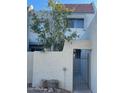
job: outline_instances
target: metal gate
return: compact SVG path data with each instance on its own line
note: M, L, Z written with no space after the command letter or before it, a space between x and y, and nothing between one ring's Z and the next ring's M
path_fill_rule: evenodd
M79 90L78 91L80 90L87 89L89 88L89 68L90 54L90 50L88 49L74 49L73 54L73 90L75 91Z

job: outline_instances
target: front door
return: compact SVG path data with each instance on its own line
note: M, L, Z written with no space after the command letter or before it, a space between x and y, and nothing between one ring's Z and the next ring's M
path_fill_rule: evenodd
M78 91L76 90L80 91L78 90L88 89L89 87L89 63L90 59L89 61L90 57L89 59L90 55L90 50L88 49L74 49L73 52L73 56L74 54L73 59L73 91Z

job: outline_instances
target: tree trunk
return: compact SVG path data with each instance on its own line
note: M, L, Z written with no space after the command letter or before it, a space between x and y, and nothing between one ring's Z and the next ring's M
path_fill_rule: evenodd
M50 50L53 51L54 51L54 45L52 45Z

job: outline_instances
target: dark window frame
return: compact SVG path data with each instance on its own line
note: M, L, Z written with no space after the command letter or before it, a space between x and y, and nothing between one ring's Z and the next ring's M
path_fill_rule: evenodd
M84 24L85 22L84 18L69 18L67 19L68 21L68 28L84 28ZM83 24L82 25L78 25L77 26L76 21L78 22L79 21ZM83 22L81 22L81 21L82 21Z

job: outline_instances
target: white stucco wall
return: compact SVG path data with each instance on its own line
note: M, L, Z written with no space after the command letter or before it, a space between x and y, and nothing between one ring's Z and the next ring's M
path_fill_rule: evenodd
M33 52L28 52L27 55L27 83L32 83L33 73Z
M33 63L34 61L33 66L33 85L34 87L38 87L41 80L44 79L55 79L59 80L60 84L60 87L63 88L64 88L64 73L62 69L64 68L62 67L66 67L67 69L65 79L65 88L68 90L72 91L73 83L73 49L91 49L91 42L87 40L81 40L77 41L72 41L72 43L70 43L66 42L64 48L62 52L44 52L46 53L42 52L34 52Z
M43 79L55 79L59 80L60 84L60 87L63 88L64 86L63 87L64 83L64 73L62 69L64 68L62 67L66 67L67 68L66 75L66 80L65 80L66 82L65 87L70 90L71 90L71 88L70 84L72 84L72 73L71 75L72 71L72 64L69 62L73 60L69 60L72 59L72 55L68 55L69 53L64 54L61 52L50 52L52 53L48 52L43 53L39 52L34 52L34 61L35 59L34 63L35 61L33 68L34 68L33 73L33 86L39 86L40 81Z
M88 34L90 35L90 39L92 44L91 59L91 65L90 63L91 67L90 65L91 69L90 67L91 75L91 81L90 79L91 83L91 87L90 85L92 93L97 93L97 17L95 16L90 26L89 25Z
M72 41L72 43L65 42L65 44L64 48L62 52L44 52L46 53L40 52L28 52L28 68L27 66L28 74L27 72L28 83L32 83L34 87L40 86L39 85L40 81L43 79L56 79L60 81L60 87L63 88L64 88L64 76L63 67L65 67L67 68L66 75L65 84L65 88L71 91L72 91L73 83L73 49L91 49L92 47L91 58L91 69L90 67L91 73L91 87L92 93L97 93L97 60L96 56L97 56L96 50L97 52L96 44L97 46L96 39L97 39L96 32L97 28L96 27L96 15L95 17L91 23L87 30L88 39L86 40L80 40Z
M93 61L91 62L91 70L92 72L91 72L91 81L93 81L91 82L91 88L92 88L93 93L97 93L97 31L96 30L98 29L96 27L98 27L96 26L97 24L95 23L96 21L93 23L94 25L93 27L95 27L93 33L92 34L93 37L92 37L92 57L91 60ZM96 20L96 19L95 19Z
M83 31L83 33L80 31L79 30L77 31L81 32L82 36L85 36L86 34L86 38L84 38L88 40L80 40L74 41L71 43L69 43L65 42L65 44L64 48L62 52L44 52L46 53L35 51L37 52L28 52L27 61L28 62L27 69L27 82L29 83L33 83L33 86L37 87L38 85L39 87L40 80L45 79L56 79L60 81L60 87L63 88L64 86L64 73L62 69L64 67L68 68L67 69L66 73L66 77L65 82L66 82L65 87L67 89L71 91L72 91L73 83L73 49L91 49L92 47L91 58L91 81L91 87L92 93L97 93L97 60L96 56L97 56L96 50L97 52L96 44L97 46L96 39L97 39L96 32L96 19L94 19L94 14L82 14L76 13L72 15L69 17L76 18L84 18L85 20L85 30L87 31ZM31 37L31 39L28 39L34 42L36 42L36 35L34 35L31 31L29 38ZM93 18L93 22L92 20ZM83 37L82 39L84 39ZM85 32L87 33L84 33ZM92 41L89 41L90 40Z

